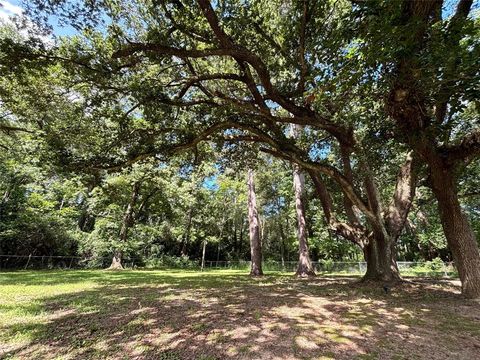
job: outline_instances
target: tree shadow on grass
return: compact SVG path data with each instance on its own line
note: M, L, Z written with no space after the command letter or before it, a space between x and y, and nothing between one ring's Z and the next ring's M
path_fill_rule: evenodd
M152 283L156 284L159 282L166 281L170 282L176 279L183 279L195 281L217 281L219 278L221 282L230 277L249 277L244 272L238 271L231 271L225 270L220 273L219 271L211 271L202 272L178 269L180 270L152 271L148 270L122 271L96 270L64 270L22 271L0 272L0 285L61 285L77 283L87 281L91 281L99 283L146 284Z
M64 357L78 359L301 359L307 358L364 359L404 359L421 358L427 359L470 358L480 349L480 308L477 304L461 299L455 286L437 281L401 284L387 295L381 287L358 283L354 278L327 277L307 280L298 280L290 277L268 276L257 280L235 273L218 275L218 273L122 272L106 274L98 272L89 277L85 274L67 277L64 281L98 281L98 287L74 293L43 297L34 307L30 304L17 304L18 312L45 312L43 321L14 324L3 328L4 337L11 338L17 333L28 333L29 339L21 346L10 349L8 356L29 359ZM446 324L450 324L449 331L445 331ZM59 279L47 284L56 284Z

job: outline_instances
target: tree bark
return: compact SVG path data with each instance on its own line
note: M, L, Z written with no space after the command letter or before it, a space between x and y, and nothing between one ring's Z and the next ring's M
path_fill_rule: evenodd
M413 199L415 195L417 183L417 176L414 161L413 151L407 154L406 162L401 167L399 171L391 205L390 204L386 218L386 223L389 234L395 243L405 227L407 217L412 205Z
M437 94L436 109L432 108L430 99L425 96L418 80L419 61L425 49L429 47L429 27L433 24L431 20L441 7L442 2L434 1L423 2L417 1L406 1L403 8L402 25L413 25L415 40L402 58L398 58L389 97L387 99L387 108L390 115L397 123L397 131L417 154L421 157L428 166L432 190L437 200L442 226L462 283L462 293L468 298L480 298L480 254L474 232L462 210L458 199L456 171L471 160L472 156L478 156L478 145L476 141L469 147L462 141L455 151L451 148L439 146L439 128L434 126L442 123L446 114L449 98L454 90L444 78ZM473 0L461 0L446 30L446 48L455 49L462 37L462 22L467 18L473 4ZM451 56L445 56L444 69L455 77L455 70L459 62L452 50ZM473 131L464 138L473 140L476 135ZM448 137L441 141L448 142ZM403 40L401 33L399 41Z
M364 277L364 280L386 281L388 282L400 280L400 276L396 262L396 252L395 245L396 239L388 231L388 226L383 214L383 208L377 185L373 175L367 162L362 159L360 165L364 172L364 184L368 201L369 207L375 215L375 219L367 219L373 232L369 237L368 244L363 245L370 263L370 273L367 260L367 272ZM399 178L396 179L398 184ZM405 213L408 214L408 209Z
M202 255L201 266L201 267L202 272L205 267L205 261L206 245L206 240L203 241Z
M305 277L316 276L311 261L308 246L308 235L305 211L306 206L305 191L305 176L299 165L293 162L293 180L295 199L295 206L297 222L297 237L299 244L299 259L296 274L297 277ZM300 135L303 128L301 125L291 124L291 137L297 139Z
M333 210L333 203L329 192L320 176L317 173L309 172L310 175L314 184L317 195L320 200L325 219L329 230L332 230L336 235L340 235L345 239L361 247L364 245L361 245L368 242L368 241L365 235L366 229L359 224L353 224L338 221Z
M453 175L451 169L439 167L431 167L431 172L432 190L438 202L438 206L442 225L448 244L454 258L455 263L462 285L462 291L463 295L469 298L480 298L480 256L478 244L474 233L460 205L456 188L456 180Z
M480 298L480 255L477 241L471 226L461 208L458 196L456 171L462 164L450 158L448 153L444 153L437 145L436 140L432 138L428 127L425 127L429 120L426 116L425 106L420 106L417 97L413 97L413 91L406 100L402 99L395 99L395 94L401 90L393 88L389 105L391 114L399 126L399 130L405 137L409 145L426 163L430 172L430 184L434 195L437 201L442 225L446 239L453 256L462 284L462 293L468 298Z
M328 191L325 185L317 173L310 172L317 194L320 198L325 217L329 227L332 231L355 244L362 249L367 266L367 271L362 280L374 281L391 282L401 279L396 263L395 241L387 232L381 218L377 221L369 221L369 226L373 231L357 223L347 223L338 221L336 218L332 208L332 200ZM372 202L376 199L374 184L369 182L371 196L375 196ZM373 233L369 234L370 230Z
M254 182L254 174L253 170L249 169L248 172L248 210L249 230L251 253L251 267L250 276L263 276L262 265L262 246L260 237L260 233L258 213L256 199L255 187Z
M283 228L281 219L279 219L278 224L280 236L280 240L281 242L280 247L281 257L282 271L285 271L285 234Z
M299 244L299 260L296 272L296 276L303 277L316 276L315 272L311 263L308 246L306 222L305 209L305 178L303 173L298 165L294 163L293 168L293 177L295 196L295 204L297 220L297 236Z
M351 158L352 149L349 147L341 143L340 146L340 154L343 166L343 170L346 178L353 186L354 179L350 156ZM356 225L360 223L353 204L349 198L344 192L343 199L345 212L348 220L351 224Z
M367 270L362 280L368 281L395 282L401 280L396 261L396 253L395 242L389 237L384 235L379 229L375 229L367 244L364 245L362 249L363 251L365 260L367 264Z
M243 216L241 219L241 224L239 238L239 243L237 255L237 259L239 260L242 254L243 248L243 242L244 234L245 222Z
M107 269L112 270L122 270L124 269L122 263L122 252L118 250L114 252L114 253L110 267Z

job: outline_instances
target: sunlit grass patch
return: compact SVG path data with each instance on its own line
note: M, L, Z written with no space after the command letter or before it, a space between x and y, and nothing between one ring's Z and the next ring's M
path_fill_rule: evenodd
M156 270L111 272L101 271L21 271L0 274L0 358L34 359L61 358L116 359L115 354L121 354L127 359L185 359L310 358L367 358L368 354L377 354L376 358L385 358L385 354L410 355L416 359L429 353L428 346L439 341L442 350L470 355L476 348L472 347L479 335L479 306L460 299L454 292L458 290L451 283L441 282L408 283L394 288L391 295L385 295L380 287L358 283L354 277L333 277L299 280L281 273L270 273L259 280L240 270L213 270L204 272ZM461 341L452 341L460 336Z

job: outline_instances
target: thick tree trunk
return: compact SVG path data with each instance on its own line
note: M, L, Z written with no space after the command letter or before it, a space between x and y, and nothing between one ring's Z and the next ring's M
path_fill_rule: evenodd
M382 202L374 177L367 162L363 161L359 164L364 172L364 184L369 205L369 207L373 212L376 218L368 220L373 232L369 237L369 241L365 247L364 255L366 255L367 268L367 272L364 277L364 280L370 280L387 282L391 282L400 280L400 276L396 262L396 250L395 246L396 240L387 230L388 224L384 219Z
M442 3L437 1L421 2L405 2L402 17L402 25L414 24L415 33L413 35L416 41L411 43L408 54L397 60L395 76L387 103L388 111L398 126L398 131L425 162L430 170L432 190L437 200L443 229L456 264L462 284L462 293L469 298L480 298L480 256L477 242L472 229L460 206L456 187L455 168L463 166L469 156L468 145L464 154L458 157L451 152L454 147L439 147L438 127L432 127L431 114L435 114L436 125L442 124L446 115L451 95L455 92L455 87L450 86L451 82L443 80L436 97L437 99L434 110L430 105L430 99L426 98L420 85L417 66L425 48L428 48L429 31L432 15L438 16ZM452 17L446 30L446 46L454 50L459 44L464 34L461 29L462 23L469 15L473 2L472 0L461 0L458 5L455 13ZM446 56L444 66L446 73L454 74L460 60L454 56ZM441 138L442 142L448 143L447 139ZM412 38L410 32L407 37ZM404 40L400 36L399 41ZM475 140L472 145L476 145Z
M314 176L316 174L311 174L325 214L329 228L337 234L341 236L362 248L367 266L367 271L363 278L363 280L388 282L400 280L400 278L395 259L395 243L387 234L384 227L372 225L375 229L374 234L367 238L367 234L368 230L356 224L343 223L338 221L333 217L331 209L332 203L328 192L320 178Z
M293 175L295 195L295 204L297 220L297 236L299 243L299 259L296 276L303 277L314 276L316 275L312 266L308 248L307 233L305 210L305 180L304 175L297 164L293 164Z
M447 154L438 149L435 140L430 138L428 131L416 124L423 124L429 120L423 117L426 112L414 105L410 104L400 106L392 101L391 114L399 124L407 124L412 128L417 129L413 135L406 127L400 127L412 148L426 163L430 172L431 187L437 201L442 225L446 239L453 256L462 284L462 293L468 298L480 298L480 255L477 241L471 226L461 208L458 197L457 186L458 181L455 175L456 166L462 166L449 158ZM418 101L415 97L411 102Z
M438 206L442 225L448 244L454 258L455 264L457 268L462 285L462 291L463 295L469 298L480 298L480 256L478 244L474 233L466 217L461 208L456 189L456 182L454 176L448 168L435 167L431 167L432 190L438 202Z
M251 253L251 268L250 275L255 276L259 276L263 275L262 266L262 246L260 237L260 233L258 213L257 209L255 188L254 181L254 175L253 170L249 169L248 172L248 210L249 230Z
M385 221L388 229L388 233L395 243L405 227L408 215L409 214L416 191L417 179L415 168L413 152L409 152L404 163L401 167L398 174L395 189L393 196L392 202L389 207Z
M109 268L107 269L112 270L123 270L122 261L122 253L119 251L115 251L113 258L112 257L112 262Z
M356 223L348 223L340 222L336 219L332 210L332 201L327 189L319 177L314 173L310 173L318 195L321 201L323 209L329 228L342 237L361 247L367 264L367 271L363 279L370 281L392 282L400 280L400 276L396 262L395 242L396 238L389 235L382 216L381 206L379 202L376 187L371 177L366 177L365 185L368 193L370 206L374 209L377 215L375 221L369 220L370 226L373 230L373 234L369 235L370 230Z
M395 282L401 279L396 261L396 254L395 243L381 234L376 234L370 238L368 243L363 248L364 257L367 264L367 270L363 278L364 281L391 282Z

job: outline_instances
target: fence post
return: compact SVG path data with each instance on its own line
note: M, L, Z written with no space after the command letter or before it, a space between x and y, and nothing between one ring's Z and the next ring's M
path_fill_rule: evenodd
M30 253L26 264L24 268L24 270L26 270L29 264L31 258L31 254Z

